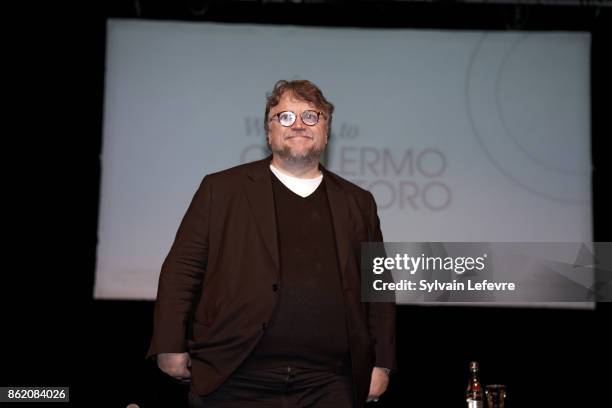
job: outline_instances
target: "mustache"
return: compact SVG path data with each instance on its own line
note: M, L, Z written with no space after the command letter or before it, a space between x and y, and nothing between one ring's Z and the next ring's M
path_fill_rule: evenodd
M305 137L311 139L313 139L313 136L305 131L306 130L297 130L299 131L294 131L284 134L283 137L284 139L288 139L296 137Z

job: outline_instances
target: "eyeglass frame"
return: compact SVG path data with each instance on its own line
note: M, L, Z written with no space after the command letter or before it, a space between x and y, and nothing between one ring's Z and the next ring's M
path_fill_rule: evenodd
M298 115L293 111L289 110L285 110L272 115L269 119L271 122L275 117L279 124L284 127L290 127L296 123ZM320 117L323 116L326 120L327 118L324 112L311 109L307 109L302 111L299 116L303 123L308 126L313 126L317 125L320 121ZM305 122L302 115L306 112L313 112L317 114L317 121L313 124L309 124ZM288 125L283 125L280 121L280 115L289 112L294 115L294 119L292 123Z

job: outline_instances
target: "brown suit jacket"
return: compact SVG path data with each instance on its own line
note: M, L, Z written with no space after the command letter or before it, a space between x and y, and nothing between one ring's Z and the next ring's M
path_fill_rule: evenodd
M165 352L189 352L192 360L192 386L201 396L212 392L240 365L256 345L273 313L282 285L277 286L280 278L276 220L268 158L205 176L181 223L170 251L162 266L155 309L153 335L148 357ZM360 274L360 243L368 241L383 241L374 198L370 193L321 167L332 214L340 269L351 358L355 406L363 406L368 394L373 365L395 369L395 303L361 303Z

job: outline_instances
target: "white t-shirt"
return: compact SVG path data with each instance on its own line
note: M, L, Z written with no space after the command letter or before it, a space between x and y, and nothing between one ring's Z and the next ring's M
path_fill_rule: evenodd
M314 192L318 187L322 181L323 178L322 174L317 177L308 179L298 178L287 174L282 172L271 164L270 163L270 168L274 175L288 188L295 193L302 197L306 197Z

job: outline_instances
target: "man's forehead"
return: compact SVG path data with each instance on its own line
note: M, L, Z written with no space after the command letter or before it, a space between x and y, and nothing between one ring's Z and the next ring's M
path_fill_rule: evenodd
M313 103L300 98L291 92L285 92L281 97L278 104L272 108L276 109L286 107L291 105L296 106L305 106L316 109L318 107Z

